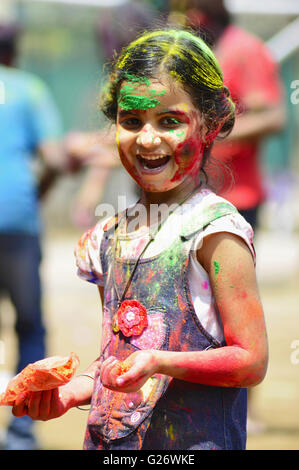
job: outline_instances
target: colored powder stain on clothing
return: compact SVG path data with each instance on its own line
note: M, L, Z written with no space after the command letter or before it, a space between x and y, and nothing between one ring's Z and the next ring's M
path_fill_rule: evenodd
M173 441L175 438L173 431L173 427L172 424L171 424L168 429L168 434L169 438Z
M206 281L205 280L202 284L203 289L207 290L209 287L209 283Z
M146 279L145 282L147 284L150 282L155 273L151 270L150 270Z
M154 285L154 290L157 295L160 290L161 286L159 282L155 282Z

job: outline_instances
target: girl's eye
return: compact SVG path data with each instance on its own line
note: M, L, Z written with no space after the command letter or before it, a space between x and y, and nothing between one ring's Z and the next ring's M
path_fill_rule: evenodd
M163 126L166 127L170 128L174 128L178 127L181 123L180 121L173 117L167 116L160 121Z
M141 124L141 123L140 119L134 117L131 117L129 118L124 119L120 122L121 126L122 126L129 129L133 129L138 128Z

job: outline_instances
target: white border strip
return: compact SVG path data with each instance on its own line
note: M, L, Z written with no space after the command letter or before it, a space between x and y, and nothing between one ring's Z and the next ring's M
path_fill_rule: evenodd
M299 4L298 0L263 0L265 1L257 0L225 0L225 4L230 11L235 14L245 13L254 14L266 14L271 15L275 14L280 15L299 15Z
M54 3L70 5L77 6L86 6L107 7L113 7L122 5L129 2L127 1L129 0L20 0L24 3Z

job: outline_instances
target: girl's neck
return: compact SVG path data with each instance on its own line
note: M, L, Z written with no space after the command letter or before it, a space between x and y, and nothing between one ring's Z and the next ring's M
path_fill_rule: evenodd
M140 199L138 203L144 207L146 211L142 216L138 218L138 222L136 225L136 214L133 209L133 214L127 213L127 227L128 233L132 231L132 228L131 221L134 226L134 231L139 230L146 226L149 227L158 225L164 222L175 209L180 205L189 199L189 198L201 185L200 180L186 179L182 184L170 191L160 193L156 192L147 192L143 191ZM128 230L128 227L131 227L131 230ZM153 207L154 204L157 207Z
M172 190L161 192L150 192L142 191L141 199L139 203L144 205L149 212L151 204L157 204L155 205L166 204L170 206L173 204L179 204L183 202L195 189L199 187L200 181L196 181L192 178L186 178L186 180L177 187L173 188Z

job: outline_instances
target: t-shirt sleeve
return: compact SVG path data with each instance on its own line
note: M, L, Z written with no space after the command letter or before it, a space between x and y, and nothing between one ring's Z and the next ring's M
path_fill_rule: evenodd
M198 235L194 241L194 250L199 249L201 245L204 238L205 237L214 233L227 232L236 235L244 240L250 251L253 257L254 263L256 258L255 253L253 242L253 238L254 234L253 230L251 226L244 218L240 213L234 213L229 215L221 217L217 219L212 222Z
M77 273L80 278L89 282L99 285L103 285L104 283L103 274L100 257L100 247L103 234L103 223L99 223L94 227L86 231L80 238L74 252L77 266Z

